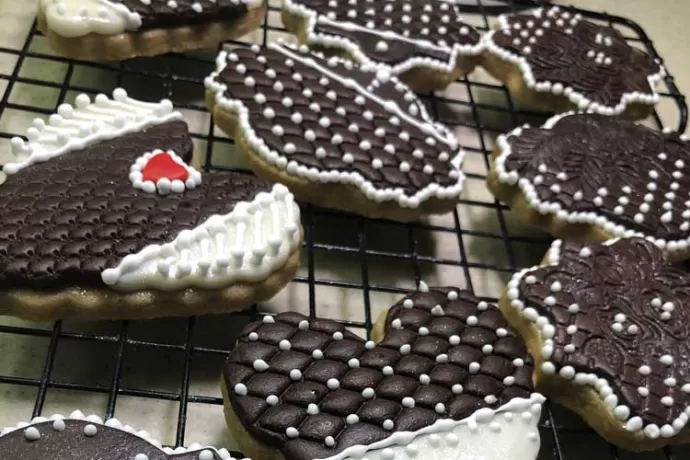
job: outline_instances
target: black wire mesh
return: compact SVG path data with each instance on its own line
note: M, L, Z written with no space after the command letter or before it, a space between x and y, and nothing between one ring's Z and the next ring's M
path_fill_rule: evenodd
M32 410L18 402L12 419L40 416L54 391L74 395L74 408L88 395L101 395L101 415L112 418L122 398L165 401L178 406L168 417L176 435L167 444L176 446L195 441L186 437L190 405L222 406L218 391L207 394L192 387L198 376L216 383L222 361L242 326L262 313L255 307L249 311L212 318L207 317L139 322L56 323L40 324L4 319L0 322L0 389L21 388L31 392ZM308 301L299 307L309 315L332 316L332 289L360 291L362 302L341 322L368 336L375 318L374 310L387 308L374 297L405 292L431 273L440 283L467 287L484 299L494 301L501 290L485 288L490 273L505 281L515 270L538 261L550 239L546 235L519 228L506 208L491 198L481 200L470 193L450 215L424 223L404 224L377 221L302 205L305 239L301 270L286 291L299 287ZM0 47L0 57L14 62L12 69L0 69L0 89L5 88L0 103L0 137L7 139L24 132L11 122L20 114L47 115L76 93L111 92L116 86L124 86L132 96L150 100L166 97L192 116L206 113L203 103L203 79L213 68L213 54L174 55L112 64L66 60L51 54L34 23L21 48ZM478 71L443 93L422 95L436 118L461 133L473 133L476 142L463 142L468 137L458 136L467 153L467 161L480 167L467 171L469 191L482 190L493 137L525 122L539 123L548 115L519 107L504 88ZM542 443L541 459L575 459L585 457L608 459L639 458L608 445L571 414L548 404L540 424ZM457 2L473 26L486 31L493 16L545 2L473 0ZM208 121L191 126L199 150L205 153L205 169L228 167L217 159L233 143ZM665 78L660 107L666 106L673 119L664 121L656 111L650 119L656 128L672 124L681 133L687 125L687 107L670 74ZM638 24L622 17L577 9L583 16L619 29L630 43L661 59L648 36ZM264 44L285 32L277 19L280 10L272 5L267 12L265 26L247 42L232 42L233 47L258 42ZM335 279L316 266L335 266L326 259L354 268L354 279ZM73 374L69 366L99 347L108 351L85 360L94 370ZM690 450L668 448L647 458L690 459ZM165 353L176 365L155 365L156 360L146 360L150 353ZM23 348L33 340L41 341L40 354L23 357ZM276 303L279 308L290 308L282 293ZM452 273L444 277L435 275L439 266ZM143 377L144 384L133 382L131 375ZM393 266L406 266L382 277ZM44 96L25 98L27 92ZM100 370L103 377L92 376ZM483 245L490 249L475 250Z

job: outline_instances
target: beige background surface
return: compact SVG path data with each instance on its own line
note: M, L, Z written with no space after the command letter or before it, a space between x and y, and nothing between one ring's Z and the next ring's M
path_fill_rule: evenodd
M118 395L115 416L150 432L165 444L175 444L179 403L175 398L181 392L186 338L196 347L228 348L241 322L235 317L230 318L199 318L191 330L183 319L130 323L125 329L120 323L106 322L83 324L66 321L60 333L72 335L60 339L49 379L60 387L47 390L43 414L69 411L76 408L103 416L107 406L108 392L114 379L125 393ZM469 180L463 198L470 201L457 207L464 233L460 237L452 232L416 230L414 236L420 256L447 259L448 264L419 263L422 278L430 284L471 285L479 295L497 297L511 272L510 257L500 236L502 223L495 210L469 204L494 202L481 180ZM0 326L27 326L41 334L0 333L0 375L14 377L15 384L0 384L0 427L30 418L38 388L28 382L41 378L50 362L46 358L54 325L29 323L0 317ZM577 0L576 5L633 18L647 30L682 91L690 91L690 68L685 56L690 34L686 19L690 13L690 0ZM113 86L115 74L47 59L33 58L25 60L18 74L37 83L15 83L8 97L10 102L55 110L59 91L44 84L65 82L98 90ZM410 243L408 228L370 220L360 226L355 220L337 217L319 217L315 219L314 243L358 247L358 231L367 235L367 249L385 253L407 253ZM557 408L553 412L566 459L611 459L609 445L587 430L577 418ZM187 408L188 424L183 437L186 444L196 441L223 446L234 445L227 435L220 407L202 402L191 402ZM32 24L37 1L0 0L0 47L21 49ZM319 285L314 289L318 315L363 321L362 290ZM361 253L339 254L337 260L327 251L314 249L314 271L317 279L362 284ZM369 255L367 276L369 284L414 289L414 263ZM192 355L189 394L218 398L218 376L223 355ZM517 266L528 266L540 260L546 246L533 240L544 236L519 224L509 213L503 213L509 234L525 238L511 247ZM308 313L308 289L306 283L292 283L274 299L260 306L262 310L276 312L290 309ZM478 116L483 124L507 130L513 125L511 118L487 109L473 110L466 104L448 104L443 107L444 114L470 120ZM468 102L471 95L477 103L505 104L503 93L455 84L441 95ZM0 131L20 134L39 113L10 109L0 114ZM463 145L472 148L491 147L496 132L486 132L481 138L473 128L457 128L455 132ZM371 291L369 296L374 317L398 299L398 295ZM197 111L185 111L193 132L207 133L209 123L207 114ZM466 171L485 175L486 171L483 155L468 153ZM0 73L13 74L18 56L0 51ZM554 441L548 429L542 431L542 459L553 458ZM664 123L675 126L678 111L667 101L659 107ZM660 460L666 457L661 453L634 455L620 452L620 460ZM127 336L119 378L114 365L123 332ZM0 138L0 165L10 157L9 141ZM454 228L453 215L430 219L433 224ZM37 37L30 45L31 52L48 52L45 42ZM137 391L151 388L161 393L158 399L141 398ZM100 343L84 342L79 334L97 334L104 338ZM152 349L137 341L170 344L167 350ZM496 83L480 70L471 76L472 80ZM99 386L99 392L81 391L79 385ZM7 80L0 78L0 96L6 92ZM688 451L675 450L679 458L690 458ZM278 14L271 13L269 23L278 25ZM466 273L460 266L460 260L471 264ZM467 18L476 25L484 23L479 17ZM308 276L306 259L299 275ZM231 164L229 150L219 153ZM178 72L194 74L194 69L178 68ZM501 271L486 269L487 264L502 267ZM74 100L75 92L67 92L66 101ZM166 61L155 59L146 61L152 65ZM259 41L260 32L249 37Z

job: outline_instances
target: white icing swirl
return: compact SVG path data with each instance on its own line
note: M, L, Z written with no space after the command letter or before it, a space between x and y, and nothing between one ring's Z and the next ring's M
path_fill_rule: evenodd
M442 419L430 426L414 432L396 432L386 439L367 446L358 445L347 448L338 454L321 460L352 460L365 458L369 460L406 460L413 459L436 460L534 460L539 452L540 442L537 424L541 413L541 407L546 398L534 392L529 399L515 398L495 410L484 407L463 420Z

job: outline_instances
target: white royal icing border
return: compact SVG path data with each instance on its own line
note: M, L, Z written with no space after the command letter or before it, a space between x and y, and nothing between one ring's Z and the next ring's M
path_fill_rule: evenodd
M127 8L124 4L105 0L41 0L41 9L46 18L48 28L63 37L80 37L93 33L104 35L115 35L125 32L132 32L138 30L142 24L142 19L140 14ZM232 0L236 4L245 4L249 10L255 8L262 4L264 0ZM203 7L199 2L194 2L191 7L196 11L201 12ZM173 0L169 0L166 4L172 8L177 8L178 4ZM161 3L166 0L140 0L148 5L151 1Z
M299 0L283 0L283 7L290 13L307 20L306 31L308 45L319 45L327 47L335 47L343 49L353 57L360 65L389 69L391 73L398 75L418 67L425 67L435 71L454 72L459 56L475 56L481 54L486 47L481 39L474 45L467 45L455 44L451 47L443 47L426 40L409 38L392 31L383 31L367 28L351 22L335 21L301 4ZM366 55L356 43L345 37L315 32L317 23L321 23L346 30L358 30L379 36L383 39L408 42L433 50L446 52L450 56L449 61L445 62L428 57L413 57L392 67L386 64L374 60ZM454 4L448 0L438 0L438 3L445 3L455 10L456 20L459 16L459 12Z
M157 149L151 152L147 152L135 160L130 169L129 178L134 188L139 189L148 193L157 193L161 195L166 195L170 193L181 193L188 189L193 189L199 186L202 181L202 176L200 172L194 168L188 165L173 151ZM160 154L167 155L175 162L187 170L189 177L184 183L180 180L173 180L172 183L169 179L163 178L159 179L155 184L153 181L142 181L143 177L142 172L151 158Z
M254 282L263 279L282 266L300 243L300 212L293 196L283 184L275 184L270 192L259 192L251 202L238 202L227 215L214 215L194 229L181 231L170 243L148 245L137 253L125 256L116 267L104 270L101 275L103 282L114 289L129 291L144 289L176 290L189 287L222 288L238 281Z
M460 195L464 181L464 175L460 170L465 153L458 145L457 141L451 132L441 125L432 122L422 103L418 104L419 116L423 121L411 116L395 103L392 108L389 101L384 101L351 79L347 79L318 64L312 59L294 51L280 42L267 44L269 48L281 53L287 57L310 67L334 80L338 81L379 105L389 108L392 113L407 122L416 126L423 132L448 146L450 150L459 152L450 160L451 166L450 177L456 179L456 184L444 188L433 182L409 197L401 188L389 188L379 189L359 173L336 170L321 171L292 162L280 152L268 148L263 140L256 134L249 121L249 111L241 101L225 98L226 85L215 79L227 66L228 51L221 51L216 60L216 70L204 80L206 88L214 92L215 102L224 109L237 113L240 127L249 145L267 161L281 169L285 169L288 173L315 182L354 184L369 198L379 202L394 200L402 207L417 208L423 201L433 197L441 199L451 199ZM372 75L372 81L375 85L382 79L388 79L401 87L408 88L394 76L390 75L385 68ZM333 57L329 59L349 65L353 65L350 61ZM304 45L300 49L306 49Z
M521 177L516 171L506 171L505 162L512 153L510 145L508 141L510 137L519 137L524 129L530 128L528 124L517 128L507 134L500 135L496 141L500 151L494 162L494 166L497 178L500 183L518 187L531 208L543 215L549 214L561 221L570 224L582 224L595 225L610 234L612 238L629 237L642 237L652 242L660 249L672 254L686 251L690 246L690 234L687 239L673 241L669 241L639 232L612 221L605 216L592 212L572 212L562 209L561 204L556 202L542 201L539 197L534 183L525 177ZM574 112L568 112L551 117L538 129L551 129L564 117L581 115ZM687 135L680 135L681 140L687 140Z
M41 118L34 119L33 126L27 129L28 142L17 136L11 139L12 152L15 158L25 158L19 161L6 164L3 168L4 174L11 175L33 164L44 162L69 152L83 149L88 146L102 141L116 138L126 134L136 132L151 126L182 118L182 114L174 110L171 102L167 99L157 103L145 102L130 98L124 89L118 88L113 91L113 99L109 99L105 94L98 94L93 101L85 94L78 95L75 101L75 107L65 103L59 106L57 112L50 116L47 123Z
M539 450L540 438L537 425L545 399L540 393L532 393L529 398L515 398L495 410L484 408L478 410L463 420L442 419L429 426L414 432L394 432L386 439L367 445L350 446L338 454L321 460L351 460L365 457L371 460L386 460L414 458L419 454L426 460L508 460L535 460ZM502 435L500 431L513 429L513 435L524 435L525 439L515 439ZM498 438L491 441L493 445L481 445L492 435ZM498 457L492 456L500 452L506 455ZM525 425L516 428L518 424Z
M500 46L493 40L493 35L497 32L493 30L484 35L483 40L486 50L492 54L519 67L525 85L530 89L537 92L548 93L566 98L577 108L604 115L616 115L624 112L628 106L634 103L653 105L657 103L660 98L656 88L659 82L667 75L663 66L659 65L660 72L647 76L652 93L646 94L640 92L624 93L616 106L606 106L592 101L583 94L574 90L570 87L565 87L559 82L554 83L550 81L536 81L531 66L526 58ZM510 31L509 19L512 15L501 15L498 19L501 32ZM531 14L540 19L544 13L544 8L537 8ZM559 6L554 6L549 11L553 10L556 14L560 10ZM574 19L580 20L581 15L575 15Z
M0 431L0 438L12 432L19 430L23 430L27 440L33 442L40 442L40 431L35 428L35 425L53 422L53 427L49 429L60 431L64 430L64 422L75 421L83 421L88 422L93 425L97 433L97 426L101 425L110 428L126 432L136 436L146 441L167 455L174 455L183 454L189 452L199 452L199 459L203 460L202 457L209 458L202 452L216 453L222 460L236 460L225 448L219 449L210 446L206 446L196 443L191 444L187 447L179 447L175 448L163 447L159 441L151 437L149 433L145 431L138 431L128 425L123 425L120 421L115 418L111 418L104 422L102 418L96 415L85 416L81 411L76 410L68 416L63 416L59 414L52 415L51 417L35 417L29 423L25 422L20 422L15 426L6 428ZM93 436L93 434L84 434L87 440L89 436Z
M554 240L547 254L547 264L524 269L514 274L507 286L507 294L511 307L518 311L521 316L530 321L537 330L544 342L541 351L543 361L542 366L542 372L547 375L553 375L557 373L562 378L573 381L575 385L588 385L594 388L604 404L610 409L616 419L620 421L628 432L643 431L645 436L651 439L675 437L685 426L690 418L690 406L686 407L676 420L660 427L655 424L649 424L645 426L643 421L638 415L630 418L631 412L629 407L619 403L618 397L615 395L607 379L598 377L595 373L576 372L574 368L568 365L558 368L550 359L554 351L553 338L557 329L551 324L547 316L540 315L534 308L526 307L520 295L519 285L523 277L527 278L528 274L546 266L557 266L560 262L560 255L562 240ZM617 242L621 238L615 238L599 244L609 246ZM580 257L588 257L590 253L580 251Z

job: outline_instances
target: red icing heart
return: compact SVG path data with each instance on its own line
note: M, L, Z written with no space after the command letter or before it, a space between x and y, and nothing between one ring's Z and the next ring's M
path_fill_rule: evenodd
M189 176L187 169L178 163L167 153L160 153L151 157L145 166L142 171L143 179L145 181L151 181L155 183L162 178L168 178L171 182L174 180L178 180L185 182Z

